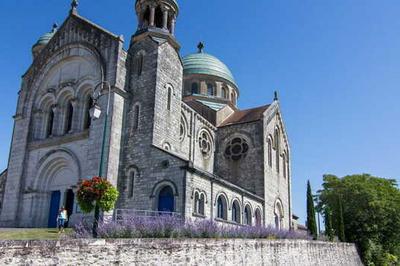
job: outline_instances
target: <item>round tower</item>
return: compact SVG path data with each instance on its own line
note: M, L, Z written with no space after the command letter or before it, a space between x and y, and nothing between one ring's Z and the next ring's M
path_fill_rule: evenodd
M137 33L149 30L153 30L173 35L175 34L175 29L176 19L178 15L179 11L179 7L176 0L136 0L136 11L138 19L138 26Z

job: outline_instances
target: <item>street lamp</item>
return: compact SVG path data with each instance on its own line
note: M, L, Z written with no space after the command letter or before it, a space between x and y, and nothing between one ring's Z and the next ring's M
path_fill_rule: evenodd
M95 120L100 118L102 111L98 103L99 98L102 96L102 92L104 85L107 85L108 90L108 94L107 107L104 120L103 134L101 150L100 164L99 166L98 177L102 177L105 148L106 136L107 127L109 111L110 107L111 87L110 83L107 81L102 81L94 88L93 93L94 104L89 111L90 117ZM97 231L100 214L100 208L96 202L94 217L93 227L92 231L94 238L97 238Z

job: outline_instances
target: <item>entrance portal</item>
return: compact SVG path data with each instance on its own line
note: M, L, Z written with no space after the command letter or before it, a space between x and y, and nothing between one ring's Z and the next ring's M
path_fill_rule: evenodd
M60 198L61 194L60 191L53 191L51 195L50 207L49 211L48 226L50 228L56 228L57 226L57 218L60 205Z
M158 205L158 211L163 212L174 212L174 197L172 188L170 186L166 186L159 192Z
M74 193L72 189L68 189L66 193L65 207L67 212L67 216L68 220L67 221L66 226L67 228L70 220L71 215L73 214L74 200Z

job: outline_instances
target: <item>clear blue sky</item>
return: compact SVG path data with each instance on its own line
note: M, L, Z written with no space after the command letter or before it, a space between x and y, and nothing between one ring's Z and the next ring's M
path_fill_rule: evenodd
M241 90L240 108L254 107L271 102L274 90L279 90L282 110L290 140L292 155L293 209L304 221L306 180L310 179L315 190L319 187L324 173L332 173L340 176L355 173L366 173L400 180L400 164L398 152L400 148L400 52L400 0L368 0L247 0L220 0L216 1L200 0L180 0L181 13L177 23L177 37L182 45L182 55L195 52L197 41L204 40L207 52L217 56L228 65L234 74ZM62 23L68 13L70 0L30 0L4 1L0 2L0 93L0 122L0 168L6 168L13 123L12 116L14 114L21 76L31 63L30 48L41 34L49 31L53 22ZM136 19L133 7L135 0L80 0L79 13L116 34L123 34L128 42L136 27Z

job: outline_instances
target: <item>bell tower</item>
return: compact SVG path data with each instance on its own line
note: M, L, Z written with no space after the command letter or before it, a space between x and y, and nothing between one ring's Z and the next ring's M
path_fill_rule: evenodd
M139 35L143 33L148 31L156 33L165 35L174 38L176 21L179 12L179 8L176 0L136 0L136 4L135 7L137 15L138 21L138 27L137 31L135 35Z
M168 148L172 151L178 147L181 116L183 67L179 52L180 47L174 36L176 19L178 14L178 6L176 0L136 0L136 11L138 19L138 28L132 37L127 58L127 90L131 95L129 106L127 106L126 127L125 135L128 143L127 155L132 156L138 153L134 158L140 159L140 153L148 147ZM127 165L136 163L132 161L125 164Z

